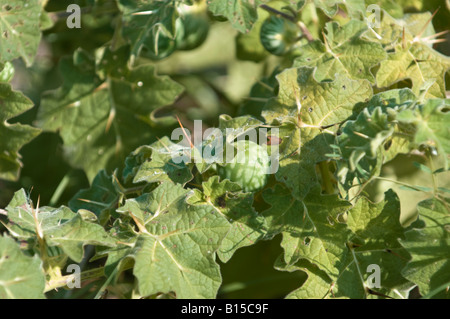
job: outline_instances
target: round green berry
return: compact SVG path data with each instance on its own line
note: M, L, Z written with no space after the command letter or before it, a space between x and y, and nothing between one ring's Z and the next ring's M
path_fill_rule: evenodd
M259 190L266 185L270 163L270 158L265 148L254 142L246 140L241 140L234 143L235 155L231 162L226 163L222 166L218 166L218 172L221 179L228 179L241 185L244 191L249 192Z
M300 31L298 27L292 22L280 17L275 16L271 16L263 22L261 27L260 34L260 40L265 49L271 53L279 56L283 55L290 50L292 46L298 39L300 35Z

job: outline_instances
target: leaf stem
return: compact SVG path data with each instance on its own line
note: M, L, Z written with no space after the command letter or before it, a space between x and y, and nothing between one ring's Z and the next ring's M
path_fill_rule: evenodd
M296 21L295 17L280 11L269 6L265 4L261 4L260 7L261 8L269 12L279 16L294 23L296 23Z
M354 248L349 246L350 249L352 254L353 260L357 269L358 274L361 281L361 283L364 289L364 295L368 294L367 293L367 288L363 277L362 274L358 261L356 257L356 255L354 251Z
M51 280L46 283L46 286L44 292L46 292L59 288L61 288L67 285L67 283L75 279L76 274L71 274L69 275L61 276L61 277L54 279ZM99 278L104 276L104 267L98 267L100 268L96 268L84 271L79 274L80 276L80 281L85 281L91 279Z
M414 190L419 191L426 193L428 193L428 192L422 189L418 188L406 183L400 181L387 178L382 177L380 176L376 176L378 177L374 177L374 179L377 179L394 183L405 186Z
M62 194L66 188L69 183L70 179L70 176L72 171L70 170L62 179L57 187L54 192L49 202L49 206L56 206Z
M433 163L433 159L432 158L431 153L428 149L427 152L427 156L429 164L430 170L431 168L431 172L434 172L435 170ZM431 173L431 176L433 188L433 194L436 194L438 190L436 178L434 173Z
M322 178L323 186L327 194L333 194L334 192L334 188L332 180L332 176L329 170L328 163L328 161L323 161L318 163L318 165Z
M285 13L271 7L265 4L261 4L260 7L261 8L267 11L283 18L292 22L298 26L305 37L308 41L309 42L315 41L312 35L306 26L302 21L297 21L296 17Z

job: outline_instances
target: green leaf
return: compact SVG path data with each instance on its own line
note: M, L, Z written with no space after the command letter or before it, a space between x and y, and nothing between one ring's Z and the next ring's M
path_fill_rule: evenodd
M376 77L376 82L378 87L387 87L404 80L410 80L412 83L412 90L418 97L422 89L427 86L425 96L429 98L438 97L445 97L445 84L444 77L450 66L450 58L440 53L432 48L435 31L430 21L431 17L431 12L423 12L425 13L407 14L400 19L395 19L385 12L381 21L380 27L374 29L378 34L370 33L366 34L368 39L382 43L389 52L387 59L381 62Z
M299 116L303 123L302 127L318 128L329 125L338 123L344 120L351 114L355 104L364 101L368 101L372 95L372 90L368 81L362 80L352 80L345 76L337 74L332 82L318 82L315 77L314 69L305 67L287 69L278 75L277 78L280 86L277 100L273 100L271 104L266 105L263 115L268 122L274 121L272 120L297 122Z
M323 11L327 16L331 18L336 15L339 10L339 5L345 5L350 16L355 17L359 17L366 10L365 1L363 0L313 0L315 6Z
M276 76L279 70L275 70L269 77L265 77L261 79L253 85L250 91L250 95L247 100L242 103L239 113L241 115L250 114L260 119L263 108L269 99L276 96L275 92L278 85L275 75Z
M36 256L32 257L24 255L19 246L13 239L4 235L0 237L0 299L41 299L45 298L44 292L45 284L45 275L41 268L41 260Z
M139 147L127 156L125 160L125 166L122 173L123 179L126 183L131 182L135 176L141 165L151 158L152 150L151 146L144 145Z
M364 197L360 198L352 209L348 213L347 223L349 228L354 232L356 236L361 242L362 247L359 249L366 250L374 249L383 250L391 250L401 248L398 239L404 238L404 229L400 223L400 202L394 191L390 190L385 193L384 200L379 203L374 204Z
M413 109L407 109L400 112L396 118L399 122L414 125L416 129L413 140L416 147L422 145L430 147L437 150L437 152L441 155L445 162L445 169L448 169L448 155L450 152L450 129L447 124L450 123L450 112L448 111L450 104L448 100L440 99L429 99L424 105L419 105Z
M324 273L317 269L316 273L312 271L307 271L308 278L306 282L299 288L289 293L286 297L286 299L322 299L327 296L330 291L331 284L330 284L329 280Z
M397 89L382 92L373 96L371 100L366 103L360 103L355 109L353 119L346 122L342 128L342 134L336 138L334 153L330 154L332 158L337 158L338 170L337 174L341 183L350 188L355 177L362 181L366 181L372 176L378 174L381 165L391 160L400 153L408 153L417 147L413 142L417 131L413 124L406 121L399 121L399 115L410 111L416 107L417 99L410 89Z
M351 256L348 264L342 272L341 279L338 283L335 293L355 298L361 298L361 291L364 296L369 296L372 291L391 296L393 290L404 291L411 289L411 284L401 275L401 271L408 261L409 256L405 249L400 245L399 240L405 238L405 230L400 223L400 202L398 196L390 189L385 194L384 199L378 203L371 203L366 197L361 197L348 213L347 224L354 234L350 246ZM379 287L369 287L368 277L372 274L370 267L377 267L379 271ZM358 281L361 285L359 293L355 288Z
M153 112L161 107L172 103L182 91L182 87L166 76L160 76L156 75L154 66L149 64L139 66L133 69L111 67L114 60L120 60L124 56L123 49L117 52L104 51L103 58L96 64L89 55L82 51L77 51L72 59L63 59L60 66L64 79L63 87L48 93L43 97L38 115L38 125L46 130L54 131L59 130L64 142L64 148L69 162L75 167L79 167L84 169L90 180L94 178L98 171L102 169L112 169L122 162L127 155L138 146L145 144L155 138L155 132L152 128L151 117ZM107 72L105 82L96 74L96 67L104 66L103 72ZM163 132L163 127L157 127Z
M392 50L399 42L406 43L418 40L413 40L415 36L422 32L423 32L422 36L426 37L434 34L435 32L432 24L429 22L432 14L430 12L401 14L396 17L391 16L387 11L389 8L382 6L382 17L379 26L372 28L371 32L367 32L364 37L371 41L381 43L388 50ZM400 6L400 11L404 6L397 1L396 4ZM413 4L408 4L407 6L413 7Z
M252 29L247 33L239 33L236 37L236 57L241 60L245 60L250 61L259 62L263 60L269 56L269 52L265 50L265 49L260 40L260 33L261 27L264 21L269 15L266 11L260 8L257 8L257 12L258 18L254 23Z
M114 211L120 195L114 182L114 176L110 176L103 170L101 170L94 179L90 188L78 191L69 201L68 204L71 210L76 211L83 209L94 213L99 218L101 225L108 218L112 211Z
M297 271L302 271L307 273L307 279L301 287L289 293L286 297L286 299L321 299L325 298L332 297L328 295L330 292L332 287L331 283L331 279L327 276L325 271L321 270L317 267L313 266L305 260L303 259L293 265L287 265L283 259L281 255L275 262L274 268L280 271L286 271L290 272Z
M415 162L414 160L413 165L422 171L429 174L433 174L432 170L427 166L418 162Z
M0 63L7 62L19 57L23 58L27 66L31 66L33 62L41 38L40 23L40 19L42 8L39 0L30 0L25 2L18 0L12 0L1 4L0 11Z
M229 20L233 27L242 33L248 33L252 29L253 25L257 20L257 7L261 4L260 0L251 1L245 0L208 0L207 2L208 8L214 15L223 16Z
M388 191L385 195L385 199L379 203L373 204L363 197L357 201L356 205L348 211L347 224L348 228L346 232L348 237L342 238L341 244L346 248L334 256L339 260L338 272L334 273L311 260L311 258L300 259L294 264L285 263L279 260L277 266L282 271L294 271L299 270L306 271L308 275L307 281L299 288L289 294L286 298L369 298L379 296L386 296L398 298L400 293L407 295L408 291L412 288L412 284L401 275L401 271L408 261L409 255L399 242L398 238L404 238L404 228L400 225L399 218L400 213L399 200L394 191ZM374 266L378 266L379 274L379 287L369 286L373 283L370 277L372 275ZM324 242L331 240L328 233L318 227L316 232L327 238ZM324 211L333 211L333 208L326 209L324 204L322 204ZM315 210L310 215L317 219ZM329 222L337 220L327 218ZM340 240L333 240L334 244ZM332 208L337 206L331 203Z
M8 180L17 180L19 176L22 165L20 159L19 150L33 139L40 134L41 130L30 126L18 123L12 124L7 123L9 120L23 113L33 107L33 103L21 93L12 90L10 85L6 83L0 83L0 178Z
M151 1L129 0L118 0L119 9L123 12L123 27L122 31L123 37L131 44L131 54L133 58L139 56L142 49L147 48L151 50L155 45L155 39L154 35L159 28L167 37L175 38L175 21L178 16L178 13L172 1Z
M394 127L388 119L388 115L382 112L381 107L377 107L371 112L366 108L360 113L355 121L348 121L342 129L342 134L338 136L337 142L342 160L338 162L338 171L337 175L342 183L351 183L355 175L360 177L365 181L373 175L379 163L379 158L380 150L389 137L391 137L394 131ZM348 172L352 173L347 176Z
M422 42L407 43L404 49L401 45L397 45L394 52L388 54L388 59L380 63L380 67L377 73L376 78L377 86L382 87L388 87L399 81L407 79L411 80L412 84L412 91L418 96L423 86L429 82L433 83L424 96L430 98L441 98L445 97L445 83L444 78L446 73L450 68L450 58L439 53Z
M443 285L450 282L450 219L448 203L437 199L429 199L418 204L419 220L425 223L425 227L408 230L405 234L405 239L401 240L401 243L411 255L412 259L403 270L402 274L417 285L422 296L426 295ZM436 292L436 294L429 297L438 298L450 298L448 288L442 286L442 290Z
M379 267L380 271L380 287L372 288L376 291L385 293L389 290L394 289L402 290L408 287L408 282L401 274L401 269L403 269L409 260L409 256L405 249L400 245L399 241L405 238L405 230L400 223L400 202L398 197L391 189L385 193L384 200L376 204L372 203L364 197L360 198L354 207L349 211L347 222L350 229L354 232L355 236L352 240L357 243L357 247L353 248L352 256L353 258L353 263L357 264L364 278L371 273L367 272L368 265L375 265Z
M417 100L417 98L410 89L406 88L402 89L395 89L381 92L373 96L373 98L367 103L363 104L371 113L375 108L380 107L383 113L387 114L389 119L394 118L399 110L411 107ZM395 125L392 135L388 138L384 144L384 147L379 149L383 154L385 163L393 159L400 153L408 153L414 145L411 144L414 134L414 128L410 125Z
M134 199L127 200L126 203L117 210L118 212L131 216L144 226L149 223L153 223L152 220L161 214L166 214L171 206L176 204L177 202L182 201L190 194L190 191L185 189L180 185L169 182L162 183L156 188L149 193L146 193Z
M392 298L406 298L413 285L406 280L401 276L400 271L407 261L408 255L403 249L395 253L378 250L373 251L367 250L363 250L359 252L352 251L348 259L348 264L341 272L338 280L334 286L332 293L335 297L341 297L354 299L369 298L377 298L377 296L385 299L387 295ZM379 286L368 286L371 285L376 285L376 279L374 283L371 275L379 276Z
M314 41L302 46L298 50L299 55L294 62L294 66L317 66L315 73L315 77L318 81L329 80L334 80L336 73L348 76L353 79L366 79L373 83L375 79L370 69L386 58L386 53L380 44L364 40L360 37L367 29L366 23L356 20L353 20L342 26L335 22L328 23L325 28L327 31L325 44L318 40Z
M14 76L15 70L13 64L10 62L3 63L5 64L0 63L0 82L4 82L7 83L11 81Z
M350 206L348 202L340 200L337 195L321 195L320 187L316 185L306 197L303 202L293 198L288 189L277 184L273 190L264 192L264 200L273 206L262 213L266 219L270 234L282 231L283 237L281 245L284 250L284 260L288 266L294 264L300 259L305 259L321 268L332 278L337 278L339 271L343 266L342 257L347 250L346 244L349 234L346 226L338 221L338 216L346 211Z
M195 194L189 199L189 203L198 204L205 204L211 207L225 218L231 225L231 229L223 240L220 248L217 253L222 262L229 261L237 249L254 244L264 236L264 219L256 213L252 206L253 202L253 193L243 193L239 184L227 180L219 181L219 176L213 176L207 181L202 183L203 193L194 189Z
M176 183L184 184L193 179L193 176L191 170L187 164L180 160L182 159L179 155L181 149L167 137L164 137L150 146L151 154L151 158L142 163L137 170L134 177L133 182L138 183L144 181L148 183L163 181L172 181Z
M44 239L49 246L59 246L70 258L76 262L81 262L83 255L83 249L85 245L115 246L115 240L107 234L103 228L99 225L85 220L81 214L76 214L63 205L59 208L43 207L35 209L23 189L16 192L14 197L6 209L9 222L7 228L13 236L23 240L30 239L36 241L38 236Z
M135 236L135 243L121 252L122 259L116 258L119 262L131 258L135 260L133 272L137 279L139 292L143 297L160 292L174 292L178 298L215 298L221 282L219 267L215 260L215 253L220 246L223 239L230 229L228 221L208 205L190 205L185 201L190 192L170 182L164 182L152 192L127 201L118 211L133 218L138 227L139 231Z
M224 114L219 116L219 129L222 130L223 134L227 133L226 136L227 143L232 141L239 136L245 134L247 131L255 129L261 126L263 122L248 115L239 116L234 118L228 115Z
M280 166L275 176L280 181L286 184L297 198L302 199L317 179L315 172L316 163L327 159L326 154L331 152L330 146L335 129L333 125L338 124L349 117L358 103L369 100L372 95L372 90L369 82L365 80L353 80L338 74L333 82L317 82L314 77L314 70L306 67L287 69L277 76L280 86L277 99L272 99L266 105L262 114L268 123L285 123L280 128L280 136L283 140L279 147L280 157Z

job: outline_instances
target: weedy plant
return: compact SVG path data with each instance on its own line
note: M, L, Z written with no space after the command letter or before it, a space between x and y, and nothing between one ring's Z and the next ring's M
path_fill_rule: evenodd
M449 9L435 1L345 0L312 1L162 0L83 0L67 12L70 1L52 0L0 1L0 208L0 298L102 298L107 295L122 298L203 298L254 297L277 298L450 298L450 217L449 202L450 104L448 94L450 64L448 38ZM188 131L196 119L214 134Z

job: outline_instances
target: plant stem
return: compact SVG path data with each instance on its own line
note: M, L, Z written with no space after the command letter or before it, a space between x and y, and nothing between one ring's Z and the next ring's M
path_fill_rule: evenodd
M427 156L430 168L432 173L431 174L433 189L434 194L438 193L436 192L438 191L436 178L434 173L433 173L435 170L433 163L433 159L432 158L431 153L428 149L427 154Z
M76 275L77 274L69 274L71 275L66 275L49 281L46 285L44 292L46 292L59 288L66 286L68 282L74 280ZM84 271L80 273L80 281L83 281L91 279L99 278L104 276L104 267L98 267L100 268L96 268Z
M106 290L106 289L111 281L115 276L117 273L119 269L119 265L116 266L116 267L110 275L102 286L99 290L94 298L95 299L100 299L103 295Z
M301 30L306 39L310 42L314 40L313 36L311 34L304 23L301 21L297 21L296 17L290 15L273 8L265 4L261 4L260 7L261 8L267 11L283 18L292 22L298 26Z
M334 193L334 189L332 181L332 176L329 170L328 163L328 161L323 161L318 163L319 168L322 178L323 186L327 194L332 194Z
M120 38L120 34L122 30L122 14L120 14L117 20L117 24L116 24L112 40L111 41L111 50L114 51L116 50L118 46L118 42Z
M367 288L361 271L358 261L356 257L356 255L353 247L349 247L352 254L353 260L353 261L355 264L358 274L359 278L364 289L364 294L366 297L367 292Z
M310 42L314 41L314 39L312 35L306 26L302 21L298 21L297 24L301 30L306 39Z
M424 189L417 188L409 184L395 180L378 176L379 177L374 177L374 179L377 179L394 183L408 187L414 190L423 192L427 193L429 192L422 190Z
M61 196L68 184L69 184L71 171L69 171L63 178L60 182L53 194L49 202L49 206L55 206L58 202Z
M290 15L273 8L265 4L261 4L260 7L261 8L269 12L279 16L294 23L296 23L295 17L294 17Z

